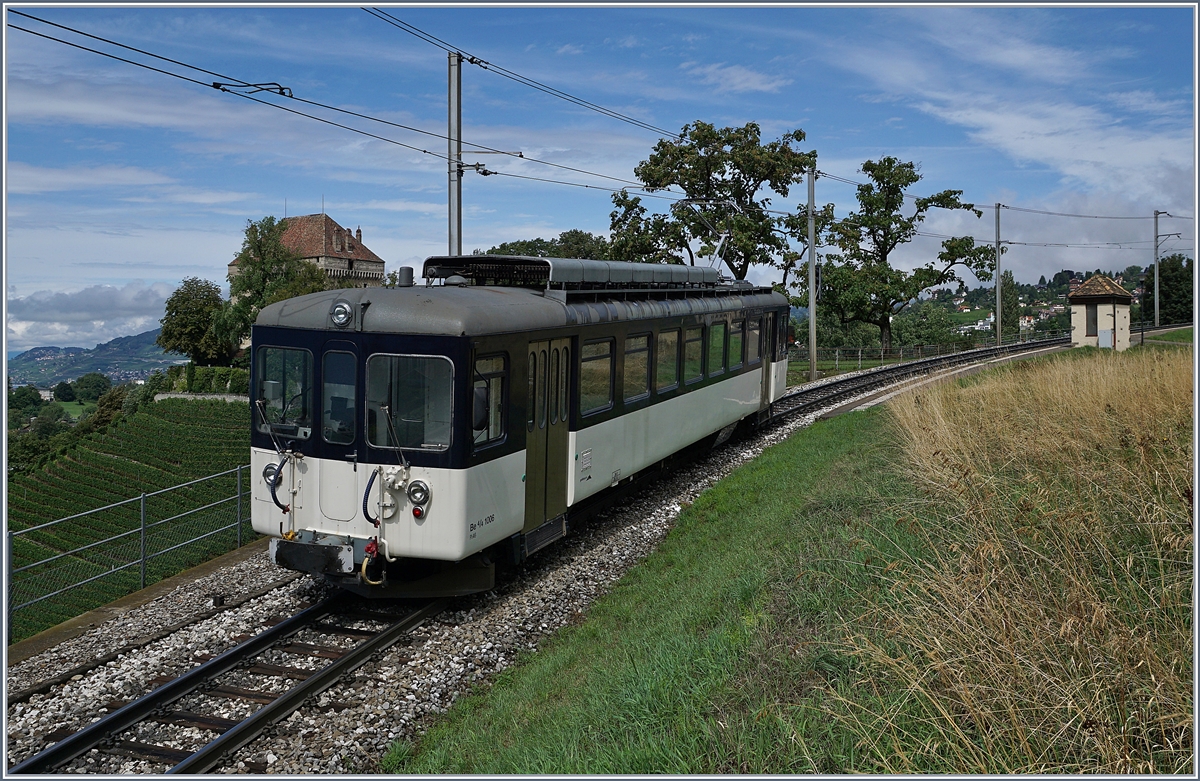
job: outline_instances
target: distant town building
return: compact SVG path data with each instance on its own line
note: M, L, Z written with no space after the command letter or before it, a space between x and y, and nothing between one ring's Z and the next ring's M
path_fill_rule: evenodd
M352 281L356 287L382 286L385 273L385 261L362 243L361 227L354 232L344 228L326 214L313 214L286 218L286 224L281 239L282 243L303 260L314 263L331 278ZM237 275L237 259L228 265L229 276Z
M1129 347L1130 337L1130 312L1131 294L1111 279L1096 273L1072 291L1068 298L1071 305L1072 346L1092 346L1123 351Z

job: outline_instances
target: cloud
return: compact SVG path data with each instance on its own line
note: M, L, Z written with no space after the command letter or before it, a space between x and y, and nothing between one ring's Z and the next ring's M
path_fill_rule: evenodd
M771 92L778 92L779 89L792 83L792 79L775 78L762 74L740 65L727 65L720 63L703 66L692 63L684 63L681 67L689 74L699 78L701 83L714 87L716 93Z
M38 346L93 346L117 337L139 333L157 328L164 311L165 301L175 287L161 283L147 285L139 281L119 287L110 285L95 285L73 292L38 291L27 296L8 299L7 349L25 350Z
M60 168L51 168L36 166L14 161L7 166L8 180L8 193L13 194L30 194L116 187L141 187L170 184L176 180L153 171L129 166L103 166Z
M582 54L584 50L579 46L572 44L566 44L556 50L556 54L566 54L575 55Z

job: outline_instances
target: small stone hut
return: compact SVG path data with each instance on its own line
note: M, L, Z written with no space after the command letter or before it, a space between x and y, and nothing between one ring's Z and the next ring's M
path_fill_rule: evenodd
M1097 274L1089 278L1068 295L1071 311L1072 347L1090 346L1115 349L1120 352L1130 347L1130 306L1133 296L1111 278Z

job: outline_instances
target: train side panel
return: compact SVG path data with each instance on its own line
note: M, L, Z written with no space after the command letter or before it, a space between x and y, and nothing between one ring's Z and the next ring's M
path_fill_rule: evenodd
M570 457L573 478L568 484L568 506L586 498L757 411L762 397L762 372L756 371L734 376L724 381L695 390L570 434Z

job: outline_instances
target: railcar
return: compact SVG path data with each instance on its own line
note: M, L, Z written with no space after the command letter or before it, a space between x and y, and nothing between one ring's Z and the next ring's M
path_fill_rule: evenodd
M496 562L518 562L571 531L572 525L636 478L691 447L715 444L742 422L755 422L785 390L788 300L777 291L720 279L715 269L670 265L482 255L428 258L423 268L424 285L325 291L264 307L252 329L251 399L252 521L255 531L271 537L270 556L283 567L323 576L337 586L368 596L464 595L493 587Z

